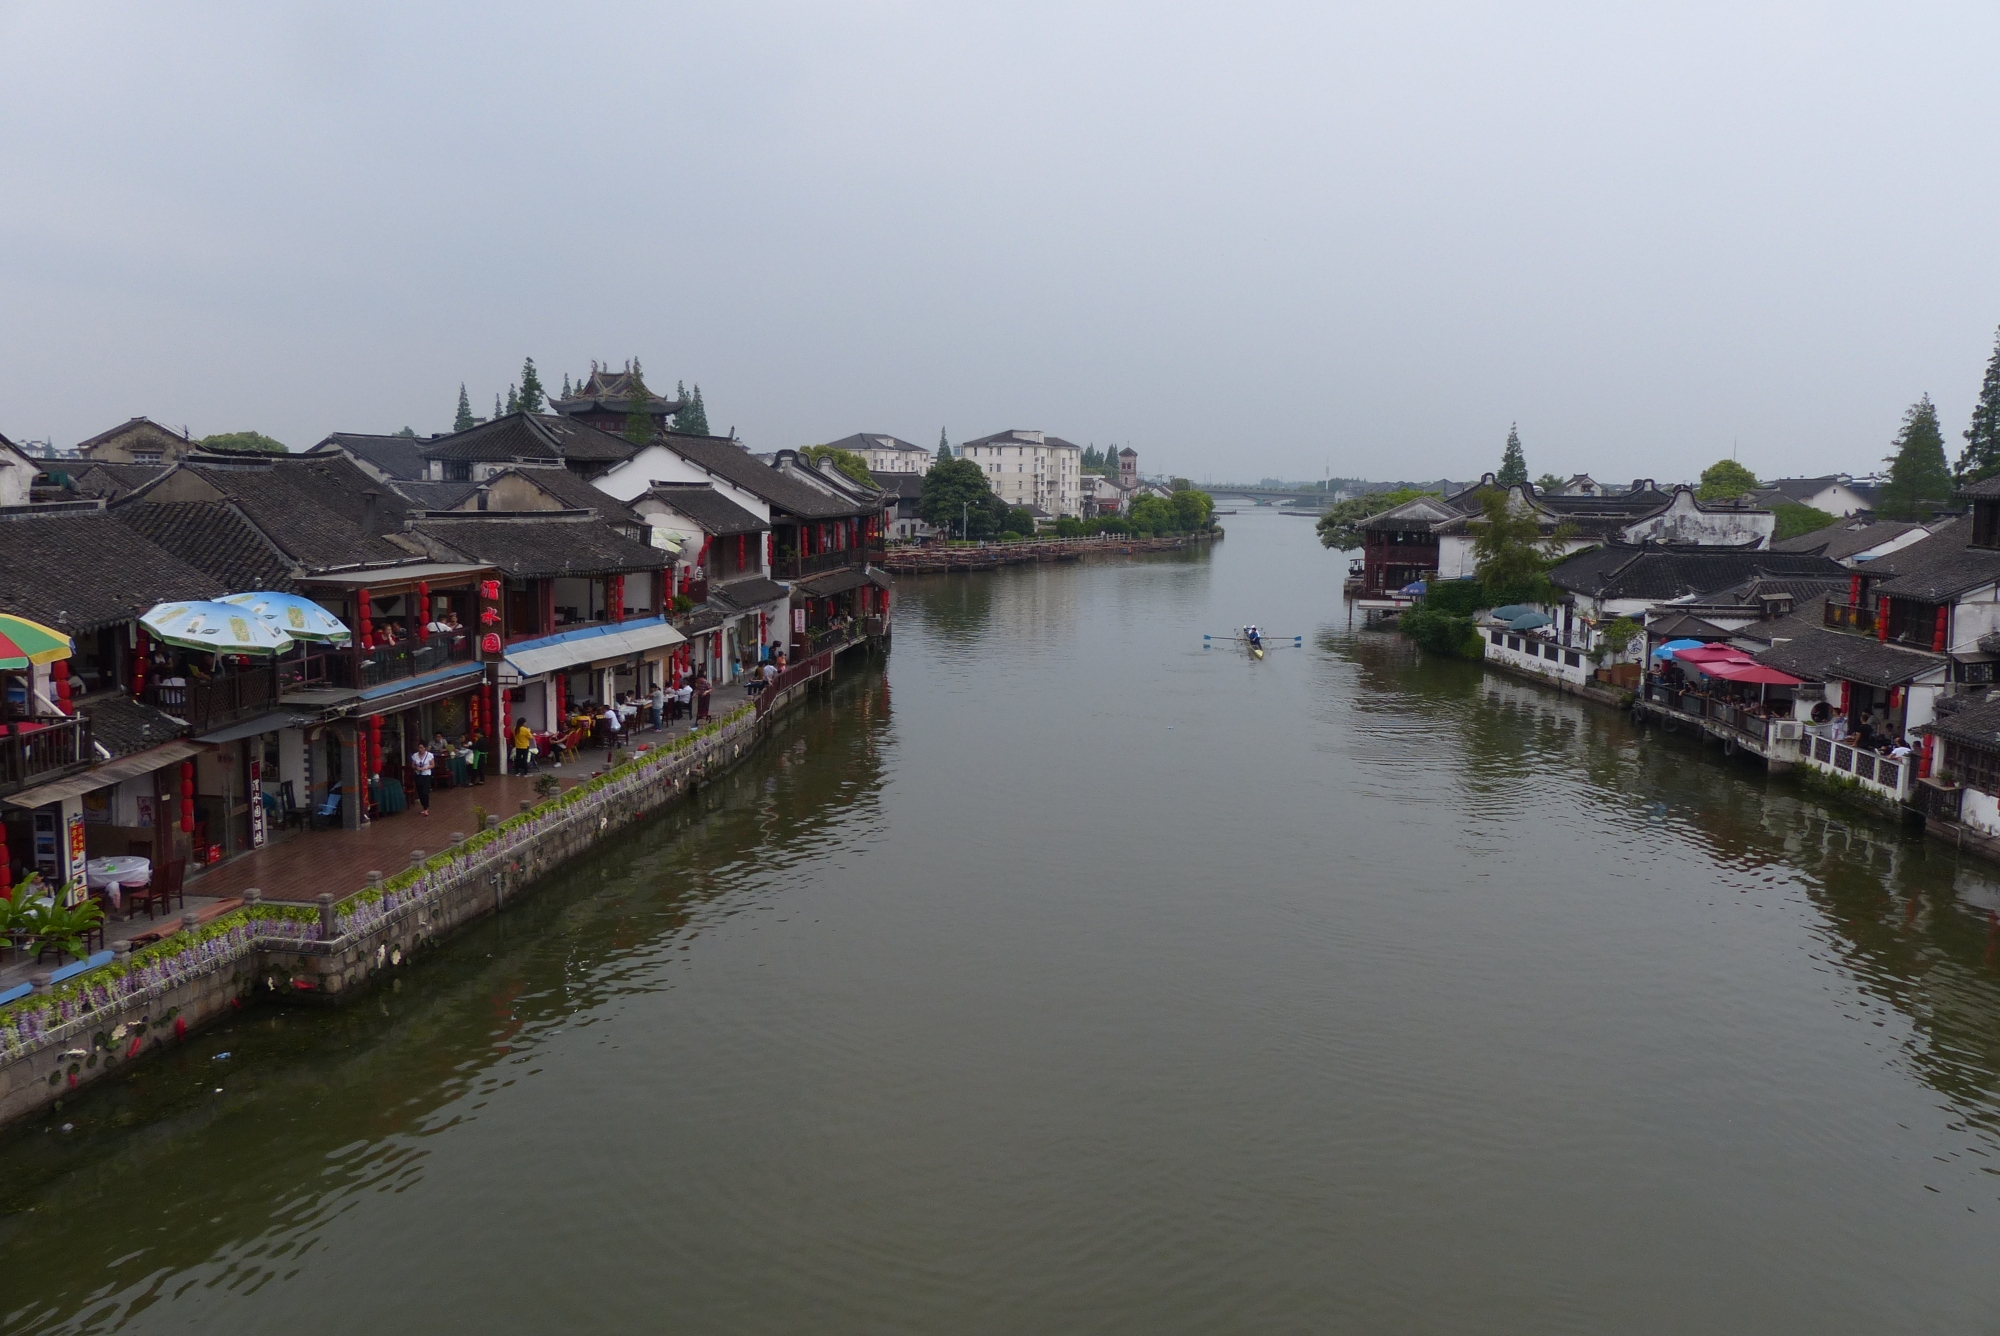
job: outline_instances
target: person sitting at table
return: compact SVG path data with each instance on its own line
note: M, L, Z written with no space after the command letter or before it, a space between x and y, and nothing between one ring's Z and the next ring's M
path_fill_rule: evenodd
M691 710L694 697L694 690L690 682L685 681L673 694L675 698L678 717L687 717Z

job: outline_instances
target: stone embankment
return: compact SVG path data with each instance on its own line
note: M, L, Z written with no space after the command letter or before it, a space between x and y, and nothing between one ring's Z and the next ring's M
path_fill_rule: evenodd
M0 1123L17 1120L254 1000L277 1000L334 1004L354 995L379 975L394 971L462 925L498 911L553 870L664 807L741 759L805 689L802 684L761 714L748 704L702 731L688 734L506 820L490 819L489 828L425 861L359 888L341 900L322 894L317 905L252 902L133 952L129 956L0 1008Z
M1087 556L1120 555L1194 547L1223 537L1221 529L1209 533L1150 538L1127 538L1111 535L960 546L925 545L891 548L877 564L896 575L978 571L1039 562L1075 562Z

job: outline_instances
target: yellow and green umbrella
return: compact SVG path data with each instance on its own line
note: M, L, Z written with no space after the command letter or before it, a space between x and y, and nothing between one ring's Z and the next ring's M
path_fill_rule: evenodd
M162 642L187 649L222 654L275 654L291 647L293 638L244 607L212 601L188 601L157 605L140 617L140 625Z
M38 665L71 658L74 646L69 636L28 619L8 614L0 614L0 670L23 670L32 665Z

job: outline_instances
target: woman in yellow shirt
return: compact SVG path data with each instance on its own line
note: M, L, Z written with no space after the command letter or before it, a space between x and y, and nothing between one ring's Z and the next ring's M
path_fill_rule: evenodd
M530 766L531 750L533 743L533 734L524 716L517 719L517 724L512 737L514 752L512 768L513 773L526 773Z

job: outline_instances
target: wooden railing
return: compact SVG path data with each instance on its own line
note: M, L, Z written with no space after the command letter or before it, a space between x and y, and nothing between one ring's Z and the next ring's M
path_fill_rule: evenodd
M470 630L454 634L434 634L430 639L365 650L355 647L339 648L314 646L298 658L280 660L279 673L284 689L323 687L360 689L419 675L450 664L470 661L475 657L477 637Z
M756 710L760 716L789 689L831 670L834 651L826 651L796 659L756 696Z
M254 711L275 708L280 688L277 674L267 666L207 679L191 679L182 684L170 685L157 680L148 681L143 694L146 702L166 713L186 721L196 734Z
M0 792L14 792L32 783L59 777L64 773L94 763L96 756L89 719L80 717L58 720L35 720L39 726L23 732L0 731ZM27 725L0 725L5 730Z
M856 548L818 553L802 557L780 555L777 579L798 579L806 576L863 564L871 555L863 549Z
M1823 625L1831 629L1845 629L1873 635L1876 629L1876 619L1874 611L1870 608L1842 603L1829 599L1824 606Z

